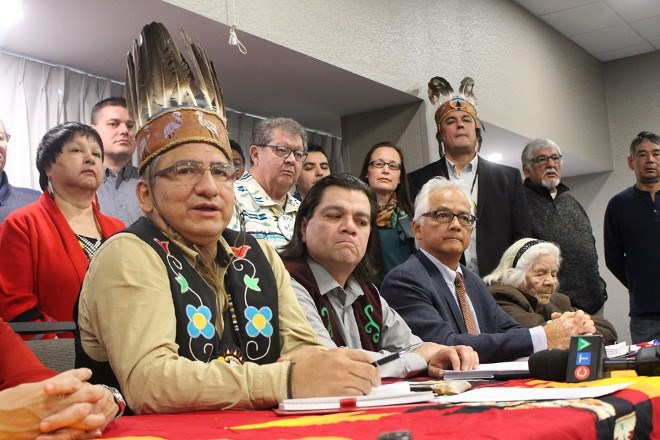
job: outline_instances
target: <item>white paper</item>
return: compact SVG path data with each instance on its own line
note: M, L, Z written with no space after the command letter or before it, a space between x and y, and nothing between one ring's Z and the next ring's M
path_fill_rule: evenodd
M441 396L436 398L435 401L441 403L467 403L471 402L512 401L564 400L590 398L594 398L609 394L630 386L633 382L605 386L591 387L567 388L529 388L507 387L487 387L470 390L464 393L452 396Z

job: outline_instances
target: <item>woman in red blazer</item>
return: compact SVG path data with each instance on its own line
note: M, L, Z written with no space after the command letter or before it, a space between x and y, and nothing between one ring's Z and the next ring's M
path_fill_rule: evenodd
M73 308L90 260L102 242L115 232L124 228L124 224L116 218L105 216L99 212L95 202L96 191L102 182L103 147L101 139L95 130L84 124L69 122L57 126L47 132L38 147L36 164L40 175L39 181L43 193L38 201L17 210L7 217L0 227L0 316L7 321L73 321Z

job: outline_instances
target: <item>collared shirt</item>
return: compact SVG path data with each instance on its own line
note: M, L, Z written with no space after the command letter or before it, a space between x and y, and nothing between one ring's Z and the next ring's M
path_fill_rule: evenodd
M420 251L424 253L434 264L438 268L460 310L460 306L456 294L456 289L454 283L457 273L461 273L464 278L460 264L458 265L456 271L450 268L425 250L420 248ZM546 349L547 347L547 340L545 332L541 326L538 326L533 328L529 329L532 340L534 352ZM479 324L474 307L468 295L466 297L468 305L473 317L478 330L479 330Z
M327 270L315 261L308 259L308 263L318 285L321 295L327 295L334 314L340 324L339 331L347 347L357 349L362 349L359 330L352 306L364 293L359 284L352 276L348 278L346 285L343 289ZM420 338L414 335L403 319L389 306L384 298L380 297L383 316L381 335L382 350L378 352L366 352L375 360L388 354L422 342ZM298 300L313 328L327 348L337 348L324 325L313 300L309 293L302 285L292 278L291 283ZM424 359L416 353L409 353L403 355L399 360L391 362L380 367L381 377L404 377L426 371L427 365Z
M130 225L140 217L142 213L135 191L139 177L137 168L130 162L115 175L108 167L103 167L103 181L97 192L100 210L103 214L119 218L126 226Z
M117 233L99 249L91 263L80 294L78 323L83 347L88 356L97 361L110 361L121 388L131 409L139 413L176 412L209 410L271 408L287 396L287 380L288 362L259 365L248 362L238 367L219 361L204 363L179 356L176 341L176 318L167 270L162 258L146 243L132 233ZM321 342L308 323L291 287L289 275L275 251L264 242L260 240L261 249L272 264L272 269L278 288L278 314L280 333L281 355L286 356L305 346L322 347ZM194 265L200 261L198 253L175 240L189 262ZM218 304L224 308L224 285L219 281L209 283L217 292ZM232 252L227 242L221 237L217 245L227 252ZM222 281L224 272L232 268L217 267L217 279ZM223 321L219 318L215 324L218 335L223 333Z
M242 177L234 182L235 208L233 216L228 228L236 230L244 230L258 239L265 239L277 250L289 242L293 234L294 218L301 203L288 193L286 197L286 203L283 207L269 196L263 188L250 173L246 172Z
M479 156L476 154L472 161L465 166L459 175L456 171L456 165L446 156L447 169L449 180L458 182L471 197L474 207L475 215L478 201L478 162ZM476 242L477 238L476 228L478 227L478 220L473 227L469 245L465 252L466 266L476 273L479 273L478 267L477 246Z

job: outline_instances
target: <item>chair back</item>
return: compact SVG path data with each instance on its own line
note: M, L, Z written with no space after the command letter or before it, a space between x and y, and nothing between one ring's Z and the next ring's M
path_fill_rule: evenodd
M32 339L24 341L46 367L58 372L63 372L74 368L75 362L75 356L74 339L69 337L68 338L48 339ZM69 333L76 329L75 323L71 321L64 322L10 322L9 324L15 332L21 335L36 335L48 333Z

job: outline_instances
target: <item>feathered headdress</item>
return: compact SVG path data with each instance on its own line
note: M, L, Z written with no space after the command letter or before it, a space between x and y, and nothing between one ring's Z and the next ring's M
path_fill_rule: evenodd
M224 101L213 63L208 58L204 51L181 30L184 42L188 50L190 64L182 55L165 26L154 22L144 27L139 38L134 41L133 50L129 52L126 77L126 97L128 110L137 127L136 141L138 146L139 170L140 176L155 157L177 146L191 142L210 143L218 148L231 160L231 155L227 134Z
M448 113L457 110L465 111L472 116L477 124L481 125L477 116L476 103L476 98L473 92L474 80L469 77L465 77L462 81L459 88L459 93L455 94L453 88L445 78L435 76L428 82L428 93L429 99L432 104L441 103L435 113L435 117L436 123L440 123Z

